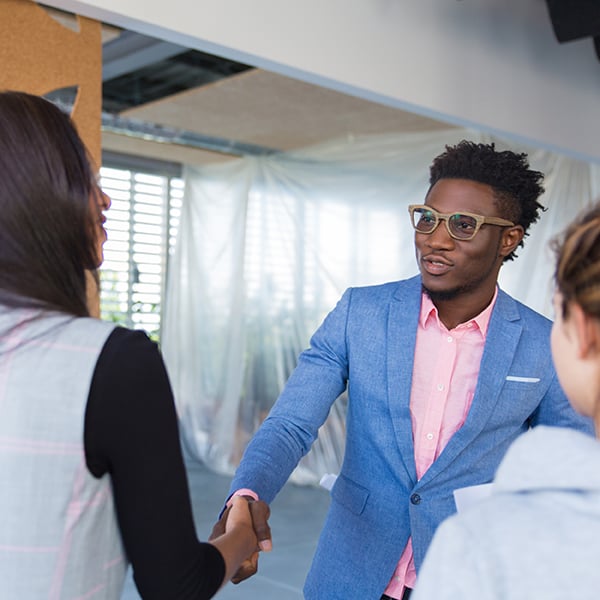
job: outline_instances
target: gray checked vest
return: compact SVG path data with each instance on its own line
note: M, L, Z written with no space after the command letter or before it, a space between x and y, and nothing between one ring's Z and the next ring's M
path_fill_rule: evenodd
M59 314L0 308L0 600L80 599L101 600L118 600L121 596L127 564L116 519L109 475L96 480L86 468L83 441L85 411L92 377L99 354L114 325L91 318L75 318Z

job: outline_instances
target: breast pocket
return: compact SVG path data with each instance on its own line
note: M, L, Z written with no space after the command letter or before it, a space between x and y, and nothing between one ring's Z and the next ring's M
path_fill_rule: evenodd
M508 411L506 418L512 413L515 418L526 420L537 408L542 398L544 390L540 378L517 375L508 375L502 388L501 401L497 406L497 410L504 411Z

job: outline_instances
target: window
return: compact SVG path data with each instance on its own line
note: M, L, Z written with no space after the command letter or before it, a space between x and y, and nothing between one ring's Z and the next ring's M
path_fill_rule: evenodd
M162 173L156 168L129 168L125 161L103 159L104 165L100 171L100 183L103 190L111 198L112 204L106 214L107 218L105 226L108 236L104 249L104 262L100 269L101 294L100 292L101 317L134 329L143 329L155 341L160 340L161 314L169 254L173 251L178 228L183 196L183 182L178 176Z

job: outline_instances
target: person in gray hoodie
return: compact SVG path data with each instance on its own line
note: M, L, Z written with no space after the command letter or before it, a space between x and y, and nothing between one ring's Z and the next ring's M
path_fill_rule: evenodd
M552 354L559 380L575 410L594 419L596 439L578 431L541 426L522 435L513 443L498 469L490 496L444 521L435 534L419 576L412 600L478 599L597 599L600 594L600 454L600 333L600 202L580 216L553 244L557 260L555 275L556 289L554 303L556 314L551 337Z

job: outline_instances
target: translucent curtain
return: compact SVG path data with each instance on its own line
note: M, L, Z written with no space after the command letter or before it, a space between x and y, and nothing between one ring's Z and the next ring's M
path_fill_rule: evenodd
M217 168L200 178L188 177L175 256L170 266L165 297L163 348L176 398L182 434L188 450L218 471L226 471L230 465L230 453L237 440L235 427L238 401L242 389L245 336L243 262L244 257L246 213L252 174L246 163L240 162L221 170Z
M578 214L592 203L597 196L597 175L600 166L591 164L546 151L522 147L489 138L497 143L497 147L507 147L517 151L528 152L531 167L545 173L544 185L545 192L540 200L545 209L537 223L532 225L524 243L524 248L518 249L516 260L505 264L500 273L499 282L504 290L534 309L552 319L553 315L552 299L553 291L554 256L551 251L549 242L565 228Z
M515 145L470 131L455 129L421 134L381 136L344 140L295 153L241 159L219 166L185 169L186 188L178 242L169 268L162 345L175 394L185 445L190 454L218 472L232 474L246 445L272 406L313 332L346 288L405 278L417 273L412 236L406 206L423 201L428 185L428 166L447 144L453 144L464 138L476 141L492 141L515 150ZM586 204L600 188L599 168L546 152L522 148L529 153L532 165L548 174L543 202L549 208L527 239L518 259L502 268L501 285L513 295L548 315L552 261L546 250L548 239ZM291 477L297 482L316 483L324 473L338 471L344 450L346 397L342 396L335 404L316 444Z

